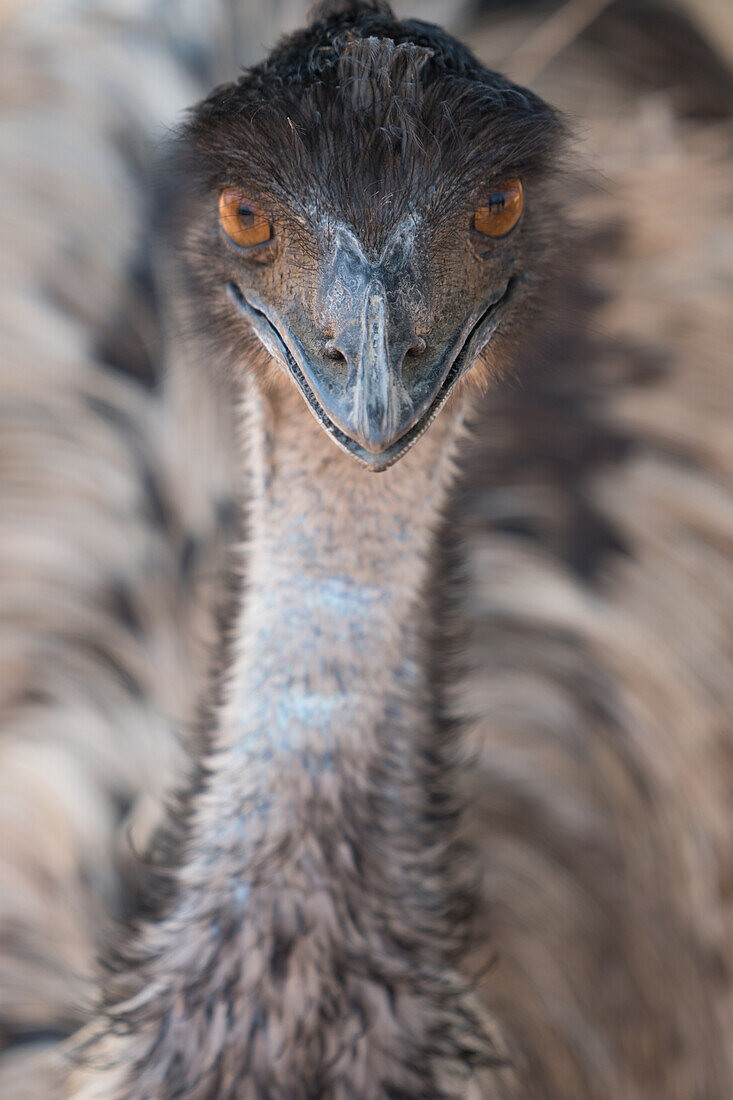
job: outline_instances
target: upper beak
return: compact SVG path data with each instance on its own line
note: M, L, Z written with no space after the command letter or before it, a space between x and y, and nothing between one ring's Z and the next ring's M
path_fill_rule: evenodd
M376 260L366 256L357 238L343 225L336 230L332 250L325 260L322 289L316 307L333 334L321 351L308 340L308 352L299 346L295 332L291 334L292 350L307 384L333 426L349 441L345 447L372 468L384 468L383 456L390 454L427 408L434 393L439 366L425 363L426 340L416 331L418 307L424 296L416 266L413 225L409 220L399 225Z
M404 317L393 317L388 325L388 303L384 286L375 278L369 282L352 320L344 326L338 336L328 342L327 351L341 362L330 362L331 369L325 378L314 362L308 372L310 382L329 417L346 435L372 455L382 454L404 435L420 415L429 396L425 383L407 386L405 378L405 360L410 357L416 374L419 369L417 361L426 346L424 339L417 337Z

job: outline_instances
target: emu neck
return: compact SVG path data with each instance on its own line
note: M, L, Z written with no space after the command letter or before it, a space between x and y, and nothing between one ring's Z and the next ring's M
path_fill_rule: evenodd
M402 462L380 475L365 471L334 446L294 392L268 399L253 394L250 421L250 454L254 475L247 591L242 606L230 698L221 727L222 742L241 753L255 768L277 760L277 767L298 766L312 775L332 770L334 752L353 762L376 749L379 736L389 736L385 724L403 725L401 709L424 699L417 658L421 598L430 566L431 546L451 468L450 454L455 415L446 415Z

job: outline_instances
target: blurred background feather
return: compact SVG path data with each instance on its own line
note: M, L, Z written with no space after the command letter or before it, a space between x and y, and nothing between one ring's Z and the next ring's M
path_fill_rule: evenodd
M530 355L522 380L484 399L466 455L466 473L453 507L446 563L457 567L444 627L459 643L461 671L450 682L451 715L463 733L465 827L481 883L475 942L465 962L505 1030L527 1097L551 1100L727 1100L733 1093L733 672L733 432L733 309L733 8L724 0L589 0L423 3L396 10L442 23L466 38L483 61L530 85L569 115L578 136L572 193L578 227L557 301L557 326ZM178 0L4 0L0 19L0 1098L55 1096L60 1044L85 1022L95 992L98 951L114 940L116 919L136 910L143 851L195 733L226 603L227 543L238 534L228 412L197 371L164 373L163 331L146 244L149 182L158 149L183 109L302 20L306 4Z

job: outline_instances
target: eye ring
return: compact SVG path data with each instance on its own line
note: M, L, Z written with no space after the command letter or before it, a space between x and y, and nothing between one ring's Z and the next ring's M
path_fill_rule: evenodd
M519 178L510 178L502 181L493 188L485 204L476 209L473 219L473 228L477 233L490 238L497 239L507 236L514 228L522 215L524 204L523 184Z
M237 246L245 249L253 248L270 240L272 236L272 226L265 214L250 200L240 188L229 187L222 190L219 196L218 210L220 227L227 238Z

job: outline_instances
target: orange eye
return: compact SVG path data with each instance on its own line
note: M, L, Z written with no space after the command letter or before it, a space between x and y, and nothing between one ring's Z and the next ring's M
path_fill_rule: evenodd
M477 209L474 216L474 227L476 231L492 238L502 237L509 233L517 223L521 215L523 207L523 189L521 181L516 177L502 182L489 195L487 204Z
M265 214L250 202L241 190L234 188L226 188L221 193L219 199L219 217L221 228L232 241L241 247L248 248L265 242L272 237L272 228Z

